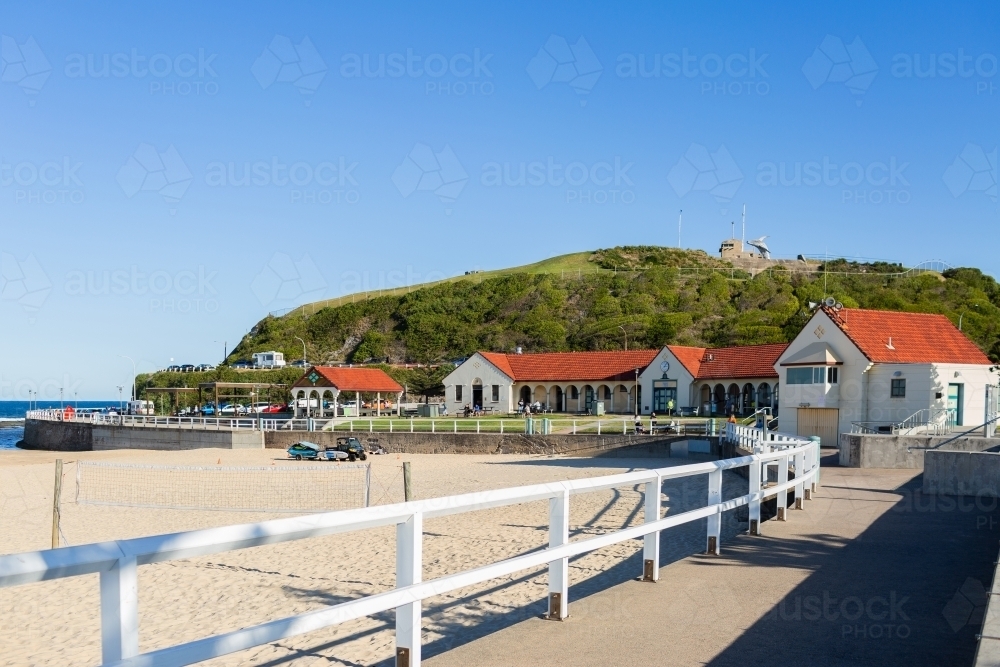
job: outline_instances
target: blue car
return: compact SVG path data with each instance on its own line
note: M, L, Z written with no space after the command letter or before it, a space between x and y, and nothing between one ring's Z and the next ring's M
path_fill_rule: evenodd
M287 450L289 457L298 460L317 460L322 449L319 445L305 441L301 441L293 444Z

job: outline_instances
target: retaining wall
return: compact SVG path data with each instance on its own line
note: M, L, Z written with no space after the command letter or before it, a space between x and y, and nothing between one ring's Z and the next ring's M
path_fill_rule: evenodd
M925 467L924 453L930 451L942 451L933 449L948 440L953 436L908 436L853 434L840 434L840 465L848 467L873 468L921 469ZM979 452L1000 446L1000 438L986 438L971 435L959 438L944 446L943 451L955 451Z
M177 450L203 448L262 448L285 449L296 441L307 440L323 446L332 445L346 432L317 431L313 432L294 431L208 430L185 428L114 426L97 426L89 424L26 420L23 448L68 451L127 449ZM565 434L549 435L450 433L379 433L353 432L366 445L372 438L392 453L544 454L559 454L587 456L644 457L670 457L673 442L675 456L687 451L688 436ZM713 454L718 453L718 437L699 437L697 442L710 444L696 449L710 449Z
M946 495L988 497L1000 497L1000 454L995 451L983 451L979 452L934 450L926 452L923 479L923 493Z

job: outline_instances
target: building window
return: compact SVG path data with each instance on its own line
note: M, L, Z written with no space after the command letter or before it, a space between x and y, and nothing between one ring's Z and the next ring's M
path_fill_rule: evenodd
M463 399L463 385L455 385L455 401L460 403Z
M837 384L838 382L839 368L832 366L827 368L827 382L830 384Z
M611 388L605 385L604 390L604 394L603 396L604 400L611 400L612 396Z
M787 371L787 384L793 385L798 384L813 384L813 368L789 368Z
M499 402L500 389L499 385L494 384L492 387L492 396L491 400L494 402Z
M905 397L906 393L906 379L891 379L891 397Z
M579 394L578 389L576 386L571 386L570 389L570 398L575 400L579 398Z

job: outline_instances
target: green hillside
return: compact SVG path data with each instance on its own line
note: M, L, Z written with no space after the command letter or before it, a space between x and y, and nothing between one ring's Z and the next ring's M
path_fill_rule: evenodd
M229 363L258 351L279 350L290 360L302 356L301 338L307 342L310 363L397 363L446 364L430 370L387 369L410 387L434 385L449 367L448 362L480 350L509 351L520 345L526 352L623 349L627 335L629 347L656 347L669 343L714 346L790 341L809 317L808 303L830 295L849 307L943 313L955 323L994 360L1000 360L1000 284L975 268L949 269L943 273L907 271L900 265L884 263L862 264L838 260L811 266L775 267L753 276L705 253L657 247L622 247L557 257L527 266L463 276L390 294L350 296L302 307L280 317L268 316L261 320L230 354ZM142 378L145 383L162 386L233 377L247 382L251 374L224 369L196 378L190 373L174 378L161 373ZM294 376L298 371L286 370L281 375Z
M474 274L395 294L324 303L260 321L232 352L231 361L261 350L280 350L290 359L302 356L296 335L307 342L310 361L363 363L371 359L431 363L465 357L477 350L512 350L519 345L527 352L622 349L627 334L629 345L655 347L666 343L717 346L787 341L796 334L808 317L807 303L831 295L850 307L945 313L957 324L961 315L965 332L993 358L1000 358L1000 285L976 269L954 269L944 273L904 273L904 267L892 264L861 264L831 260L824 270L802 273L778 267L753 276L702 252L653 247L624 247L558 257L515 269Z

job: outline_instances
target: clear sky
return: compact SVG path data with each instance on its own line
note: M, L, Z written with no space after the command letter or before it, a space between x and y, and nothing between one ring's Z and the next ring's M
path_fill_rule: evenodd
M0 399L25 399L30 388L46 397L112 398L131 375L130 355L143 372L175 363L216 363L263 314L314 299L525 263L568 252L627 244L678 244L678 212L683 209L682 245L715 253L746 205L747 239L764 235L775 256L846 255L915 263L931 258L999 273L996 245L1000 10L992 3L786 3L765 9L744 3L231 3L6 3L0 6L2 77L0 84Z

